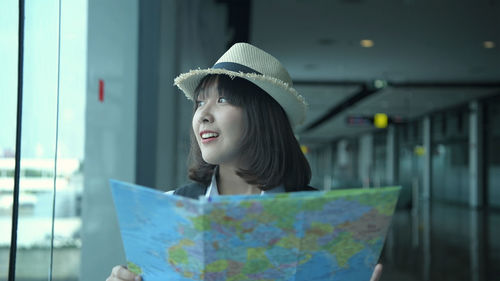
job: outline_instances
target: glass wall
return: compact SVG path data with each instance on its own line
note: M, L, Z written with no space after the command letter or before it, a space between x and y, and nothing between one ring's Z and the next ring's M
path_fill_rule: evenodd
M35 2L27 2L25 8L23 94L23 105L21 149L20 203L18 227L16 270L16 279L37 279L46 275L50 266L51 254L50 249L52 234L52 204L54 196L54 179L58 82L58 35L59 17L57 1L46 1L45 3Z
M493 97L495 98L490 99L485 102L486 108L486 112L485 116L486 124L485 128L486 134L486 141L485 139L486 147L485 154L486 168L485 166L487 176L486 183L487 186L486 199L488 206L495 208L500 208L500 124L500 96Z
M358 141L354 138L345 138L320 147L315 147L306 155L311 166L312 173L311 186L330 189L357 188L362 187L362 182L358 178Z
M83 165L86 62L86 0L66 1L51 0L47 1L26 1L25 8L23 89L19 209L16 258L16 280L71 280L77 280L79 275L80 243L80 201L83 184L82 169ZM6 280L8 272L14 167L17 90L18 9L19 1L0 2L0 50L2 54L2 65L0 79L0 171L0 253L0 280Z
M407 207L411 206L412 198L412 193L421 194L421 192L417 193L415 189L422 191L422 182L424 160L423 135L422 123L420 120L416 120L409 123L399 126L397 130L397 136L399 145L398 149L399 161L398 165L399 177L399 183L402 187L398 203L398 207Z
M432 165L432 195L435 200L446 201L463 204L468 204L469 190L469 141L468 137L469 133L469 113L465 106L439 113L432 117Z
M387 133L388 132L385 130L374 132L373 143L373 164L374 162L373 171L373 185L377 187L384 186L388 185L387 174Z
M0 247L0 280L7 280L8 275L9 257L11 237L11 230L13 199L14 175L14 165L16 130L17 97L18 39L18 8L17 1L0 1L0 99L0 139Z
M328 149L327 145L320 147L316 147L312 149L306 153L306 158L307 158L311 168L312 174L310 185L318 188L323 189L324 185L324 177L329 171L325 169L326 165L325 165L328 160L325 153Z
M357 188L362 187L362 183L358 176L358 139L350 138L346 139L339 140L336 144L334 148L336 152L334 155L333 164L334 169L333 174L333 188Z

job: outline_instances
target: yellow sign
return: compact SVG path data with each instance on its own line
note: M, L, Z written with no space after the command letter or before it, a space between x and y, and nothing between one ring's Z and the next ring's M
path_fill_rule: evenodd
M388 117L386 114L382 113L376 113L374 117L374 124L376 128L387 128L388 124Z
M307 154L308 152L308 147L304 145L301 145L300 147L303 153L303 154Z
M414 154L418 156L422 156L426 154L425 153L426 151L424 146L418 145L414 147Z

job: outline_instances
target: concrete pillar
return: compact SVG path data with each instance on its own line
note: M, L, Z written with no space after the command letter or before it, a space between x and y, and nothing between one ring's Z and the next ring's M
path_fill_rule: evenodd
M423 181L422 190L422 199L426 200L430 200L431 194L432 172L432 161L431 138L431 120L430 116L424 117L422 129L423 131L423 145L425 153L424 155L423 174L422 183Z
M386 181L389 185L393 185L397 183L398 177L398 147L397 143L396 126L392 125L388 127L387 132L386 155Z
M422 250L423 254L422 275L422 280L431 280L431 276L432 254L431 250L432 248L432 241L431 237L432 237L431 225L432 227L431 218L430 202L427 200L421 204L422 210Z
M158 155L156 150L158 114L159 84L162 80L158 68L161 49L160 39L162 34L161 29L162 11L161 7L162 3L161 0L151 0L149 1L139 1L139 37L138 46L139 50L138 61L138 89L137 104L137 120L136 179L136 183L142 185L152 187L156 187L156 159Z
M156 159L156 184L158 189L169 190L175 188L178 184L178 169L183 169L178 164L178 142L181 138L179 132L179 126L184 125L188 130L190 122L183 122L179 115L179 102L182 97L173 85L173 80L179 72L178 67L178 50L177 19L178 3L174 0L161 1L161 19L159 47L160 51L159 58L158 71L160 79L159 84L157 111L158 111L158 120L156 129L157 133L157 141L155 149Z
M159 72L157 115L156 169L156 187L165 190L173 189L187 182L187 158L189 149L192 112L192 104L173 84L173 79L178 75L191 69L211 67L226 50L228 34L227 25L228 10L226 4L215 1L191 0L160 0L162 11L160 33L160 49L158 68L154 70Z
M487 250L486 245L485 237L488 231L485 227L485 217L482 210L472 209L469 212L469 235L470 239L469 243L469 250L470 254L469 256L470 280L475 281L484 280L485 266L486 263L484 258Z
M324 152L321 157L322 157L323 167L323 189L326 190L331 190L333 174L332 155L333 146L329 144L325 146L324 151Z
M80 280L105 280L114 265L126 263L109 184L110 178L131 182L135 182L136 166L136 131L138 48L138 0L88 0L87 87L85 133L84 183L82 206L82 231L81 271ZM99 102L99 80L104 81L104 93L103 100Z
M469 201L469 206L475 208L483 206L484 177L483 164L484 155L483 142L483 112L481 104L477 101L472 101L469 105L470 112L469 119L470 126L469 127Z
M361 181L362 181L363 187L370 187L372 180L371 175L372 177L373 155L373 134L364 134L359 139L359 157L358 155L359 162L358 171L358 175Z

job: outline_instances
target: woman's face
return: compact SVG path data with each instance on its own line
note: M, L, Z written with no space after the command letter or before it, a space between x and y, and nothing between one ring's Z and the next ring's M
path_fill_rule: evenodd
M197 107L193 117L192 124L193 130L203 158L205 162L215 165L232 165L239 168L240 151L243 131L243 108L231 104L222 94L220 97L217 89L217 81L205 89L204 95L200 95L196 101Z

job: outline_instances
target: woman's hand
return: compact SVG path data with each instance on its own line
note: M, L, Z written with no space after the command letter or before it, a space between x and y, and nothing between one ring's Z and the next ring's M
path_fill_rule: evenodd
M382 272L382 264L377 264L375 267L371 277L370 281L378 281L380 279Z
M112 270L111 275L105 280L108 281L141 281L142 279L140 276L136 275L130 271L125 267L120 265L116 265Z

